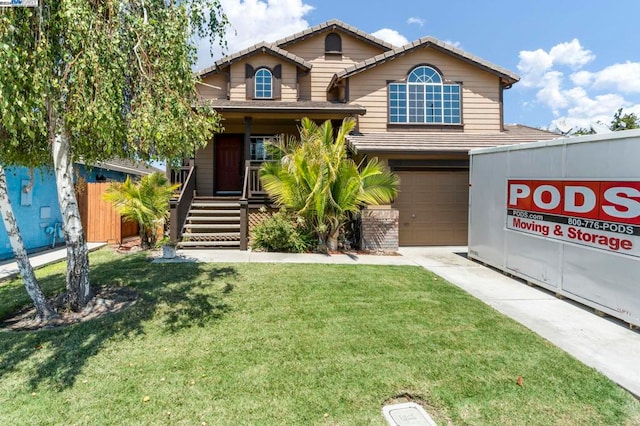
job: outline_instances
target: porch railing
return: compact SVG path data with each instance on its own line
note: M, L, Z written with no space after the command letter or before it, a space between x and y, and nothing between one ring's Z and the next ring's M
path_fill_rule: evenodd
M263 188L259 178L259 171L264 161L247 160L246 163L246 167L245 176L248 176L247 195L248 199L257 198L266 198L268 194Z
M178 169L170 169L169 174L170 172L170 182L173 184L180 183L182 188L183 188L191 170L195 166L191 165L189 166L184 166Z
M196 189L195 166L180 168L177 172L177 178L182 180L174 181L172 176L172 183L181 183L181 190L177 197L170 201L170 240L173 244L179 242L182 237L182 232L194 195Z

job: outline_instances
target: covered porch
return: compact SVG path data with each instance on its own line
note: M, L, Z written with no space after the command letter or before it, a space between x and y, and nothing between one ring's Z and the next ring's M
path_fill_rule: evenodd
M184 247L237 247L246 251L250 229L250 211L270 206L270 201L259 180L258 172L263 163L271 160L266 149L266 142L281 135L298 136L298 124L303 117L308 117L319 123L332 119L336 128L344 118L362 115L366 112L361 106L325 102L309 101L305 102L243 101L215 100L210 103L223 117L224 132L214 136L207 146L195 152L193 158L188 160L181 169L169 171L172 182L181 184L180 194L171 202L170 239ZM194 206L201 206L207 203L208 207L201 207L208 215L206 219L196 212ZM232 213L225 212L219 206L233 204ZM215 244L209 242L221 239L226 242ZM233 232L212 232L214 229ZM189 241L185 241L184 235L188 235Z

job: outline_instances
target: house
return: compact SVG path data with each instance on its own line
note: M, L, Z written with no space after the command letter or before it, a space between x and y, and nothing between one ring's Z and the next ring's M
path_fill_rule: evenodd
M8 167L6 171L7 187L12 206L25 247L28 253L55 247L64 243L64 236L62 230L62 217L57 197L57 191L54 173L50 168L43 167L32 171L24 167ZM88 167L81 161L75 163L76 182L91 185L101 182L124 181L127 176L140 176L161 170L126 160L114 159L96 164L92 167ZM86 192L78 194L81 217L88 241L105 241L109 239L91 231L97 229L104 229L104 214L111 211L110 206L105 206L92 210L100 213L90 213L88 197ZM13 251L3 225L0 229L0 260L13 258ZM109 233L118 232L119 239L138 234L137 224L121 224L119 217L117 221L118 230L112 231L113 226L108 224ZM93 196L92 204L98 205L102 202L100 194ZM118 238L111 238L114 243Z
M357 120L356 131L347 137L352 155L359 158L376 156L401 178L400 194L392 206L399 211L399 245L450 245L467 244L469 149L556 138L555 134L523 126L505 126L503 122L503 93L520 79L514 73L431 37L426 37L399 48L337 20L332 20L272 43L263 42L223 58L198 73L201 79L198 88L200 102L210 105L224 117L224 133L214 136L207 146L197 151L190 165L179 173L184 184L183 198L174 202L172 238L184 238L183 247L201 245L246 246L246 234L257 205L266 201L257 176L260 164L268 159L264 146L266 140L280 134L297 134L296 124L305 116L319 122L329 119L336 125L347 116ZM226 203L234 213L225 213L230 220L213 216L213 211L221 211Z

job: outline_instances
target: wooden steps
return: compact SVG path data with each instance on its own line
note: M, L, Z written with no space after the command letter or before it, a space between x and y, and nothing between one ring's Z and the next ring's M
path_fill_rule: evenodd
M178 248L186 249L203 248L240 248L241 228L241 205L239 200L225 197L197 197L192 203L184 227L181 240L178 244Z

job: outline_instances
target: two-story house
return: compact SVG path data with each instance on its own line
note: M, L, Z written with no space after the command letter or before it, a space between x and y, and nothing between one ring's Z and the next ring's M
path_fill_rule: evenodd
M178 180L184 183L181 201L174 203L173 238L184 238L183 246L246 246L247 232L254 206L266 200L256 175L260 164L269 160L264 145L266 140L280 134L297 134L297 123L305 116L317 121L334 120L336 128L344 117L355 117L358 127L348 138L351 152L356 157L376 156L401 178L400 193L393 206L399 210L399 245L450 245L467 244L469 149L555 138L555 134L523 126L505 126L503 122L503 92L519 80L514 73L431 37L426 37L401 47L397 47L337 20L332 20L272 43L261 43L218 60L210 67L199 72L201 79L198 89L200 100L216 109L223 117L224 133L215 135L206 147L196 152L190 166L182 171Z

